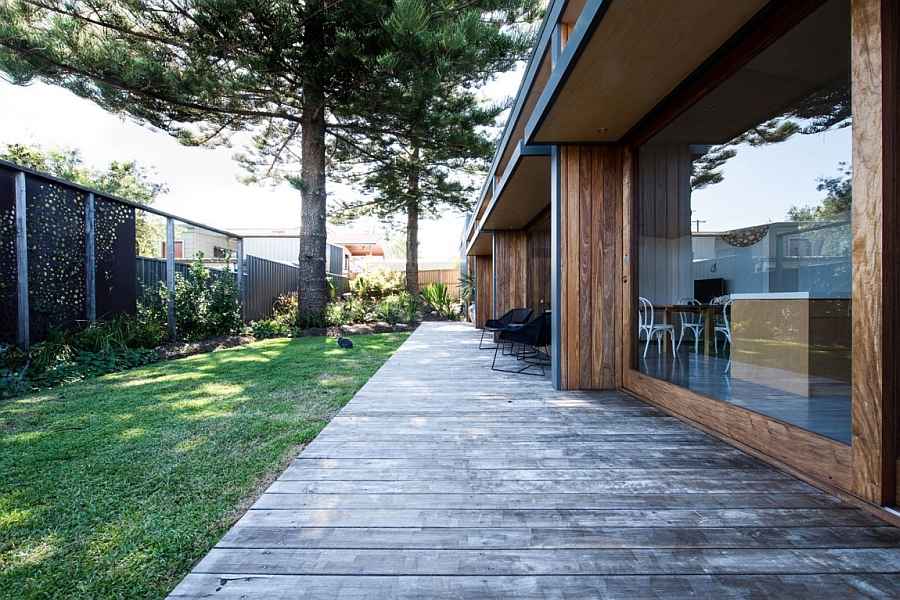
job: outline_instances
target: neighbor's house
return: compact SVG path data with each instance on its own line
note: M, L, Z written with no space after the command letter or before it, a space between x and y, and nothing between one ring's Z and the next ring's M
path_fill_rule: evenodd
M295 228L275 229L238 229L237 232L244 236L244 254L273 261L294 265L298 264L300 248L300 227ZM326 272L330 274L347 276L349 264L350 252L339 244L332 242L330 232L326 246Z
M464 239L469 271L477 275L477 325L518 305L552 311L552 381L555 389L624 390L823 489L851 500L896 523L898 454L900 450L898 280L898 84L900 80L900 4L895 0L665 0L553 0L550 4L505 130ZM816 189L816 176L831 176L842 162L852 167L852 208L803 225L784 221L796 199L795 184ZM655 324L671 325L661 350L640 333L639 301L643 297L655 304ZM667 336L682 337L682 324L693 320L704 328L686 331L684 337L702 336L703 344L682 344L673 354ZM729 225L716 235L695 234L691 224L715 217ZM802 130L783 142L771 132L789 120ZM725 176L724 184L701 185L701 174L720 168ZM737 147L738 157L715 164L716 152ZM686 312L678 306L697 295L704 305ZM739 164L746 184L734 189Z
M237 238L227 236L189 225L175 226L176 239L174 243L174 254L176 260L193 260L202 252L205 261L209 263L223 263L228 257L233 264L237 256ZM158 257L162 258L166 256L166 241L162 239L159 243L159 253ZM246 254L246 245L244 250Z
M331 242L344 248L347 254L347 272L354 274L361 273L371 268L387 268L385 261L393 257L387 240L383 234L377 233L365 233L342 231L330 231L327 236Z
M300 252L299 228L273 229L243 229L239 228L234 231L243 237L243 255L296 266ZM176 228L175 259L193 260L199 251L203 253L204 261L210 264L224 261L227 256L233 265L236 260L236 238L229 238L189 226ZM344 246L331 242L329 232L329 241L326 245L326 272L330 274L346 276L351 266L352 251ZM161 242L162 255L165 256L165 242Z

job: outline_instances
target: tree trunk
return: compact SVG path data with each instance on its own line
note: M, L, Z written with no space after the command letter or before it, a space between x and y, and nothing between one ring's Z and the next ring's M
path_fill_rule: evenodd
M301 120L302 151L301 158L301 197L302 201L300 237L298 302L301 311L312 312L324 311L329 296L326 275L326 222L325 127L324 92L308 84L303 91L303 108Z
M406 291L413 296L418 296L419 290L418 248L419 214L418 194L419 188L419 169L416 165L410 174L407 192L407 218L406 265ZM414 159L413 164L417 163L419 152L417 147L414 151Z

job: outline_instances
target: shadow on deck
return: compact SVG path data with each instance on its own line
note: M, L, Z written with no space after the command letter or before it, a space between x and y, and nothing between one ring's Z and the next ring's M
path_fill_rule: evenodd
M785 474L626 395L613 392L556 392L549 379L491 372L492 351L478 351L479 332L464 324L424 323L172 593L174 598L489 598L692 597L727 598L900 597L900 530Z

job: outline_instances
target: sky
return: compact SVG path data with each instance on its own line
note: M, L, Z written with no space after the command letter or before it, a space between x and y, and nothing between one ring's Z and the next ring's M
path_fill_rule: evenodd
M817 190L819 178L839 176L840 162L851 163L851 127L819 134L809 135L795 135L785 142L755 149L745 145L738 148L736 157L727 162L723 169L724 179L721 183L693 192L691 197L692 219L700 220L700 231L722 231L786 220L786 214L791 206L817 206L827 193ZM692 223L692 231L696 231L696 223Z
M139 165L151 170L151 180L165 184L170 190L156 201L154 207L178 216L223 229L300 227L300 193L286 184L275 186L247 186L237 180L244 172L231 157L241 148L191 148L182 146L168 134L139 125L123 115L114 115L62 88L37 82L27 86L14 86L0 79L0 147L10 143L41 144L44 148L59 147L80 150L86 166L103 170L112 161L136 160ZM456 213L449 213L439 221L425 220L420 223L420 260L451 260L458 257L464 217ZM329 197L338 197L356 193L348 187L328 182ZM371 232L383 229L376 221L371 220L352 227L356 231Z

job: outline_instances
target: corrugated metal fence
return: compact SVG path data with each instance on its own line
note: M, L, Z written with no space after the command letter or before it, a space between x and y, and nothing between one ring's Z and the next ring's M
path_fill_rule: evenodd
M279 295L297 291L299 280L299 268L282 263L267 260L247 255L245 263L244 294L244 319L246 323L272 317L274 302ZM335 288L336 297L349 290L349 279L339 275L327 274Z
M299 275L299 268L282 263L275 262L247 255L245 263L244 296L244 322L256 321L272 317L274 301L279 295L294 292L298 289Z
M145 290L156 288L159 282L166 282L166 260L153 258L136 257L137 283L137 297L142 300L145 294ZM190 268L189 264L179 263L175 262L175 267L176 273L180 273L187 278Z

